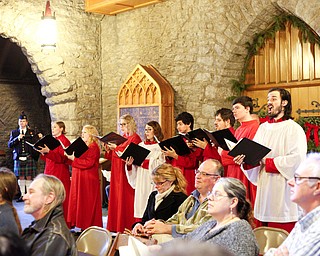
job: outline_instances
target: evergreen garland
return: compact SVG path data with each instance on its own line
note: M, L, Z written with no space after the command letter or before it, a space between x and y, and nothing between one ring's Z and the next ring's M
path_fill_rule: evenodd
M285 24L288 22L301 31L304 42L309 41L310 43L314 43L320 45L320 40L317 34L303 21L297 17L287 13L280 14L281 15L274 17L274 23L265 30L255 35L251 44L248 41L246 44L247 54L244 60L244 65L240 76L238 80L231 80L232 88L233 91L236 95L228 98L228 100L232 100L241 94L245 90L251 85L245 84L245 80L246 74L250 71L248 67L251 59L254 55L257 55L260 49L265 46L266 41L275 37L276 32L280 31L285 29Z

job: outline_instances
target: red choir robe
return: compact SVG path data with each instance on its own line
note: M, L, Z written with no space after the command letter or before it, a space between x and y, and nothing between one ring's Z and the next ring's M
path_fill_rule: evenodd
M177 159L168 160L168 163L172 164L172 166L180 168L182 173L186 179L188 183L186 191L187 191L187 195L188 195L192 194L190 193L195 190L195 169L197 169L199 165L199 162L202 158L202 154L203 150L200 148L194 147L196 148L191 148L191 153L188 154L180 157L179 154Z
M131 229L134 222L135 224L134 211L134 190L128 182L125 171L125 162L114 152L119 151L123 152L126 147L132 142L138 144L142 141L138 134L134 133L134 134L130 136L126 135L123 136L128 139L123 143L119 145L113 150L109 152L106 152L105 157L106 158L111 160L111 171L110 190L109 197L108 216L107 229L114 232L123 232L125 228Z
M203 151L203 161L207 160L208 159L214 159L218 160L222 164L224 168L224 172L223 176L227 177L227 166L223 165L221 158L220 152L221 148L220 149L218 152L218 148L214 146L210 143L209 142ZM235 131L233 127L230 127L229 130L233 133L231 134L235 134Z
M69 198L70 190L70 174L68 162L68 158L64 155L64 151L61 145L55 149L54 150L50 150L48 154L42 155L41 154L41 159L42 159L46 162L45 167L44 173L50 175L52 175L58 178L63 184L66 192L66 196L65 200L63 204L63 208L65 220L67 221L68 211ZM55 138L57 139L66 147L70 146L70 141L63 134ZM69 229L71 227L68 222Z
M253 207L254 205L256 194L256 186L251 183L247 178L240 168L240 166L234 163L233 159L234 158L228 155L228 151L223 150L221 154L222 163L226 170L227 177L231 177L236 178L243 182L247 189L247 197L250 201L252 205ZM252 121L242 122L241 125L236 130L234 135L237 140L239 140L242 138L246 138L253 139L254 135L256 134L257 130L259 127L259 123L255 120L250 120Z
M72 164L72 174L69 205L68 214L68 221L73 226L79 227L83 230L91 226L97 226L102 227L102 209L99 174L99 167L100 149L97 143L93 141L89 146L88 150L78 158L75 158Z

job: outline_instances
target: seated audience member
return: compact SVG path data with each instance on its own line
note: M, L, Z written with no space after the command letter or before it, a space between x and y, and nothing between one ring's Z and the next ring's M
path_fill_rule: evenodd
M195 174L195 185L196 189L192 193L181 205L176 213L171 218L164 222L157 220L152 220L144 224L148 234L168 234L174 237L178 237L192 231L211 218L211 215L207 213L207 206L208 204L207 195L212 189L217 180L223 175L223 168L220 162L214 159L208 159L200 165ZM157 235L157 239L161 238Z
M208 212L214 219L203 224L192 232L187 234L181 238L187 241L208 242L222 247L231 253L238 256L252 256L260 254L254 234L250 225L253 221L253 215L251 205L246 198L246 188L240 180L233 178L220 178L213 187L212 192L208 196ZM174 240L162 246L174 245L175 241Z
M303 161L295 172L294 177L287 182L291 188L290 200L295 203L303 209L304 215L296 224L288 237L278 249L271 249L265 254L269 256L274 255L278 256L285 255L296 255L311 256L320 255L320 179L320 153L314 153L308 155L307 159Z
M68 255L77 255L77 251L74 239L67 226L63 215L62 204L65 198L65 190L61 181L57 178L51 175L39 174L31 184L27 192L23 198L25 204L24 207L24 212L33 216L35 220L32 222L30 226L23 231L22 237L26 242L30 255L57 255L61 256Z
M161 247L161 249L156 251L152 251L152 255L155 256L234 256L234 254L233 254L221 247L216 245L213 245L209 243L201 243L193 241L186 241L182 240L173 244L173 246L165 246Z
M134 224L133 233L136 235L140 233L144 233L143 225L147 221L153 219L157 219L166 220L176 213L179 207L187 197L186 193L186 189L187 183L184 177L179 169L169 164L163 164L158 167L152 171L152 179L155 186L156 190L151 193L148 200L148 203L142 218L142 221Z
M16 210L12 203L13 198L17 191L17 182L16 177L12 171L5 167L1 167L0 170L0 230L4 232L5 231L12 232L16 234L21 234L22 230L19 218Z
M0 229L0 256L29 256L26 244L24 240L17 234L15 232L11 232L6 230Z

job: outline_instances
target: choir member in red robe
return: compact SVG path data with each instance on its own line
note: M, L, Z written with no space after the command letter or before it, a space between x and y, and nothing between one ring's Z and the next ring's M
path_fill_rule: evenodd
M63 208L65 220L67 221L68 211L69 198L70 186L70 174L68 162L68 158L64 154L64 150L62 146L60 146L53 150L50 150L46 145L38 151L41 153L41 158L46 162L45 167L44 173L50 175L57 177L63 184L66 192L66 196L65 200L63 204ZM70 144L70 142L65 135L66 131L65 130L65 125L63 121L59 121L52 124L52 136L59 140L64 147L68 147ZM70 225L69 226L70 229Z
M166 161L176 167L180 168L188 183L187 190L188 196L195 188L195 178L194 171L199 167L199 163L202 159L202 149L196 147L190 142L185 139L186 142L191 150L189 154L182 156L177 155L173 148L169 149L163 151L165 155L173 159ZM184 135L193 129L194 122L194 118L190 113L186 112L182 112L175 118L177 129L180 135Z
M119 152L123 152L126 147L132 142L136 144L140 144L141 139L136 132L136 124L132 116L127 114L120 117L120 123L119 123L122 135L128 140L118 146L111 143L105 144L106 153L104 157L111 160L111 172L110 189L108 209L108 218L107 229L114 232L123 232L125 228L131 229L132 226L136 221L134 217L134 190L128 182L125 170L125 161L120 158L117 154Z
M68 214L67 220L71 223L71 225L79 228L83 230L91 226L97 226L102 227L102 206L99 176L99 168L100 148L97 142L98 133L95 127L90 125L85 125L83 128L81 137L88 147L88 150L77 159L74 155L66 155L72 162L72 174L70 194Z
M259 127L259 122L251 116L253 109L253 103L251 98L247 96L242 96L237 98L233 101L233 105L232 109L235 119L240 122L241 125L236 129L235 133L235 137L238 141L242 138L246 138L253 139L256 132ZM250 201L252 205L254 205L256 194L256 186L251 183L244 174L240 168L240 166L234 162L233 157L229 156L227 151L223 150L221 155L222 157L222 162L224 166L227 166L227 177L231 177L236 178L242 181L247 188L247 196Z
M235 119L231 110L226 108L222 108L218 110L217 110L215 114L214 126L216 131L225 129L229 129L234 135L235 131L233 127L235 122ZM196 138L193 142L194 145L198 147L203 149L203 161L207 160L208 159L215 159L221 162L221 158L220 155L222 151L222 148L218 148L217 145L212 144L212 142L208 143L205 139L202 141ZM224 176L227 177L227 166L228 165L224 166Z

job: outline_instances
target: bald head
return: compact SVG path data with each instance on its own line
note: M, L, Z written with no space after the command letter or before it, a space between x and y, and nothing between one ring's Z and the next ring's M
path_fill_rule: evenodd
M217 160L213 159L208 159L201 164L196 172L195 187L200 193L200 194L205 195L212 190L213 187L218 179L222 176L223 176L223 167L221 163Z

